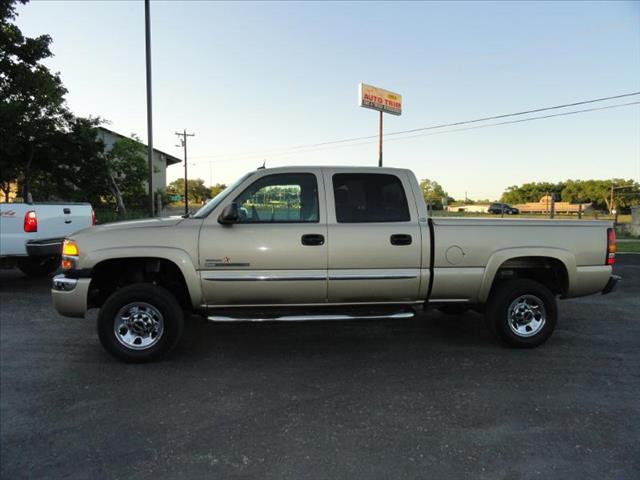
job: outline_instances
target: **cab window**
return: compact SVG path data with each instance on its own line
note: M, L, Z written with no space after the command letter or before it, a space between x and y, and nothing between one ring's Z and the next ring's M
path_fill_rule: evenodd
M319 210L317 180L314 174L304 173L271 174L260 178L243 191L236 199L240 215L240 223L315 223L319 221Z
M406 196L400 179L394 175L386 174L350 174L333 174L333 183L336 217L339 223L395 222L410 221L410 216Z

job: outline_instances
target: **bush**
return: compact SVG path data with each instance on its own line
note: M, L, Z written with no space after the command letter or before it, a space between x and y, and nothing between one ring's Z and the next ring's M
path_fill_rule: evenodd
M96 224L102 224L120 221L147 218L149 217L148 212L142 209L127 209L126 214L120 215L114 210L110 208L96 208L94 209L96 220Z

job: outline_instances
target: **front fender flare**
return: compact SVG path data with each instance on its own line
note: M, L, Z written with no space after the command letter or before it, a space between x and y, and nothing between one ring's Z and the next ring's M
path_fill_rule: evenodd
M180 270L185 280L187 288L193 308L199 308L202 303L202 290L199 276L192 259L186 251L175 247L132 247L117 247L100 249L92 251L90 256L83 257L83 263L92 268L96 265L104 261L129 258L158 258L173 262Z

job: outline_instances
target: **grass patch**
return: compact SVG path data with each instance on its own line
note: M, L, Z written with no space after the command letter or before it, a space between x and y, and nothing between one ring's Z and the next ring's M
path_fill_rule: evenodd
M640 240L636 241L632 241L618 242L617 245L617 251L621 253L640 253Z

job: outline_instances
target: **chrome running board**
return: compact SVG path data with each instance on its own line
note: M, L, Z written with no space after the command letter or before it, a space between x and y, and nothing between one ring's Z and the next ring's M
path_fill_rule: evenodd
M335 320L339 321L352 320L392 319L405 319L415 317L415 312L400 312L395 314L365 315L360 316L358 315L294 315L273 317L255 318L241 318L225 316L220 316L212 315L207 317L208 320L214 322L264 322L275 321L279 322L316 321L331 321Z

